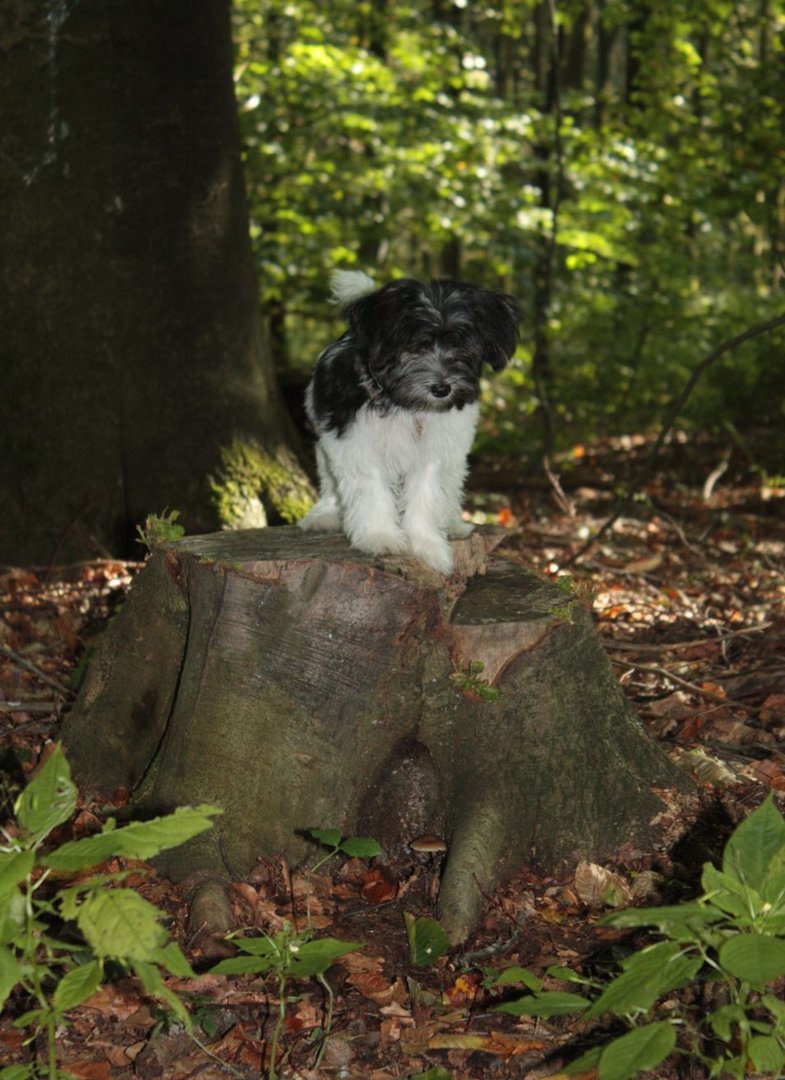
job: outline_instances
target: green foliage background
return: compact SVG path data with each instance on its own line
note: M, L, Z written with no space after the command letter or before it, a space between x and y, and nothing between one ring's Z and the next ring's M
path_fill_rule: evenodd
M785 309L785 0L593 0L509 0L493 5L471 0L331 0L235 0L236 80L245 150L253 235L265 310L279 368L308 367L339 324L325 300L331 268L360 266L381 280L400 274L457 276L516 294L524 307L523 342L513 368L495 384L495 442L515 449L543 392L549 393L559 440L650 426L704 354L724 339ZM699 424L785 429L782 331L748 343L715 366L690 400L689 416Z

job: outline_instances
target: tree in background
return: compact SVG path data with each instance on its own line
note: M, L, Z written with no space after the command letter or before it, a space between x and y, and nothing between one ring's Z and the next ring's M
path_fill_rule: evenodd
M258 309L258 291L250 246L232 73L229 0L114 3L109 0L47 0L36 6L1 0L2 33L0 190L3 204L2 343L3 388L0 397L0 562L40 562L127 551L136 525L148 513L176 507L188 529L201 530L237 522L260 523L273 503L280 517L293 519L303 507L305 480L295 457L293 432L279 397Z
M310 0L236 0L237 82L257 260L278 365L310 363L326 335L314 332L314 320L327 318L325 278L332 265L377 267L380 277L401 273L458 275L517 293L527 307L523 354L495 390L508 407L497 411L493 446L520 449L521 419L550 399L550 423L561 440L649 424L704 354L721 340L781 310L785 232L785 69L783 0L652 4L642 0L509 0L497 5L450 0L319 4ZM781 432L784 383L781 332L727 356L702 383L690 404L692 417L705 424L754 422Z

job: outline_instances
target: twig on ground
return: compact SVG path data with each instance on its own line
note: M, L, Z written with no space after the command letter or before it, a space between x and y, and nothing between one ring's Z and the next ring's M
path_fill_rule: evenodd
M0 652L9 659L16 666L30 673L65 697L70 698L74 696L74 691L68 688L57 680L48 675L34 664L17 654L7 647L0 644Z
M15 713L19 712L38 713L57 713L60 704L55 700L39 701L22 701L12 700L10 701L0 701L0 712L5 713Z
M490 958L499 954L504 954L516 942L523 932L522 928L518 927L513 930L506 938L501 938L489 945L479 949L460 954L459 959L462 964L467 967Z
M611 662L617 666L655 674L689 690L693 693L710 700L720 702L729 707L749 712L759 712L757 707L744 704L736 699L728 697L690 682L658 665L640 664L633 661L618 661L611 658Z
M576 514L574 503L564 491L558 476L553 470L548 453L547 453L543 459L543 467L552 490L562 512L567 514L571 518L575 518Z
M606 639L606 651L623 651L658 652L686 649L708 644L722 644L731 639L761 632L772 627L774 623L768 622L755 627L749 627L713 636L708 636L687 641L668 642L659 644L645 643L636 644L630 641L618 641L614 639Z

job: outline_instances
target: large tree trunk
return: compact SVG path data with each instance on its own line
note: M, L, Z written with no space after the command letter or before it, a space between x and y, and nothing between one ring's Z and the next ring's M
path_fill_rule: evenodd
M258 858L281 854L297 864L309 854L302 830L335 826L347 834L373 834L391 854L424 831L444 835L448 849L438 913L455 941L465 938L477 918L483 892L531 858L549 867L578 853L598 857L631 838L645 839L661 803L652 788L680 784L675 769L643 732L614 678L588 613L572 596L512 562L486 556L498 537L485 531L455 544L457 572L447 580L409 557L377 562L350 549L342 536L316 536L285 528L197 537L166 546L152 556L103 642L62 736L77 776L92 789L131 788L133 812L148 816L184 803L215 802L226 811L212 831L163 857L162 869L175 879L242 879Z
M0 562L40 562L126 549L136 523L148 513L176 507L191 530L215 528L227 520L262 522L259 492L267 480L297 469L287 417L280 401L257 309L257 291L249 241L234 93L228 0L133 0L43 0L37 4L0 0L2 31L0 197L3 207L3 263L0 292L3 319L0 409Z

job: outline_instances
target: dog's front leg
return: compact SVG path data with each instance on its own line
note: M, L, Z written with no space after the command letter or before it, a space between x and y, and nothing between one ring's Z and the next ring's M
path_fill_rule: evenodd
M453 566L453 552L446 535L459 515L454 504L455 492L451 490L452 485L445 485L441 466L436 462L428 462L407 478L403 493L403 526L411 552L428 565L445 575L451 573Z
M323 531L328 532L341 531L341 512L334 480L330 469L328 456L321 442L316 445L316 455L320 494L317 502L312 508L298 523L301 528L307 531Z
M368 425L359 422L341 436L325 435L320 444L335 486L343 529L353 547L372 555L399 553L406 550L406 539L398 521L398 510L391 481L384 466L384 461L378 440L372 439Z
M338 490L343 512L343 523L345 532L353 547L372 555L382 555L406 551L406 538L397 521L397 507L394 497L381 472L371 466L341 477L338 482Z

